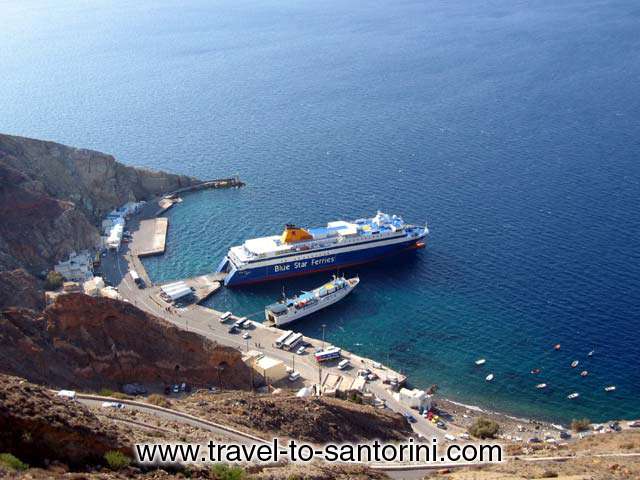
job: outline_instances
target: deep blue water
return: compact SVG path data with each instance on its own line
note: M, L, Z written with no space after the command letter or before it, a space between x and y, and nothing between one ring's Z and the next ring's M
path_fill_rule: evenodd
M194 194L171 212L167 255L146 262L153 279L166 280L212 271L227 248L249 237L277 233L287 221L312 226L341 218L355 218L374 213L379 208L417 222L428 221L432 232L428 250L388 262L351 271L363 279L357 291L342 303L298 324L303 332L316 336L325 322L329 341L403 369L417 385L439 384L445 396L518 414L550 419L640 417L640 253L640 7L636 1L345 1L301 2L236 0L217 2L54 3L0 2L0 130L110 152L124 162L210 178L238 172L248 185L245 189ZM250 315L279 296L281 284L221 292L210 301L217 307ZM289 292L316 286L327 277L321 275L285 283ZM591 374L583 380L568 364L578 358ZM545 393L532 387L543 380L551 386ZM578 402L565 400L572 390L582 393ZM487 366L477 370L472 361L487 357ZM616 383L617 393L604 394L603 386ZM544 368L539 380L528 373L534 367ZM483 380L489 370L497 376L491 385Z

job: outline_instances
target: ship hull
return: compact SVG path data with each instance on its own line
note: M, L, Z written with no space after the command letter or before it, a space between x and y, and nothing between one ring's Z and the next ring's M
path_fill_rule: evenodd
M252 268L237 269L231 265L224 282L226 286L232 287L260 283L326 271L335 271L348 267L377 261L401 252L422 247L423 237L409 239L404 242L358 250L339 253L330 253L310 259L292 259L291 261L270 265L259 266ZM225 259L219 268L222 269L231 263Z
M277 317L276 322L276 326L281 327L305 317L330 306L347 296L355 287L355 286L347 286L332 294L329 298L325 297L319 301L319 302L299 310L295 313L287 314Z

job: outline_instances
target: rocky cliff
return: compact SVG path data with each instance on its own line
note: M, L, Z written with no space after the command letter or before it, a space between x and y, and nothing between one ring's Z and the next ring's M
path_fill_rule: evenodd
M76 402L63 400L44 388L27 382L23 379L0 374L0 452L10 453L32 465L42 465L44 461L57 460L73 466L79 466L94 462L103 462L103 455L107 452L115 450L131 455L132 450L125 437L115 426L102 424L91 411Z
M193 333L182 331L161 319L152 316L127 303L104 298L95 298L80 294L62 295L40 314L28 309L10 309L0 312L0 372L20 376L37 383L64 388L91 389L111 388L118 389L122 384L136 382L151 385L184 381L194 384L217 384L220 380L226 388L248 388L251 376L249 370L242 361L240 352L232 348L219 345Z
M199 182L190 177L125 166L109 155L94 151L74 148L55 143L0 134L0 271L24 267L33 273L48 269L71 251L94 246L98 238L97 226L101 215L128 201L149 199L157 195Z

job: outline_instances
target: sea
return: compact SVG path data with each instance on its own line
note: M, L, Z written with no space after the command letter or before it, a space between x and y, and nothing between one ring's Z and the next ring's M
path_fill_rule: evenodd
M124 163L212 179L237 174L248 184L244 188L193 193L167 213L170 223L166 255L144 261L153 280L160 282L212 272L230 247L254 237L280 233L286 222L315 227L334 220L374 216L377 210L402 215L407 222L428 223L431 232L426 250L343 272L360 275L361 285L345 300L296 324L295 329L319 338L324 323L327 341L405 372L417 388L437 384L443 396L465 403L520 416L563 422L585 417L595 421L640 416L640 4L635 0L487 0L338 0L306 1L262 0L93 2L0 1L0 131L109 152ZM261 319L265 305L281 297L318 286L330 277L328 273L217 293L208 305ZM615 393L604 393L606 385L616 385Z

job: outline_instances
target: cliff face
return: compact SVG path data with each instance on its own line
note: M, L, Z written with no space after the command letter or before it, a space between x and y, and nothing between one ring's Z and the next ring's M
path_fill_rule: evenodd
M127 303L104 298L94 298L80 294L62 295L41 314L25 309L11 309L0 312L0 372L23 377L33 382L65 388L80 388L98 390L102 388L118 389L122 384L136 382L156 384L184 381L194 384L217 384L219 376L225 388L248 388L251 376L249 370L242 361L240 352L232 348L218 345L198 335L180 330L159 318L153 317Z
M23 379L0 374L0 451L11 453L30 464L41 465L45 459L62 461L72 465L79 466L94 462L103 462L103 456L107 451L118 450L131 456L131 449L127 444L125 437L115 427L103 425L89 410L78 403L61 399L42 387L30 384Z
M142 200L199 182L194 178L126 166L117 162L112 156L89 150L74 148L55 143L0 134L0 271L24 267L33 272L44 270L73 251L95 246L99 233L95 226L103 214L131 200Z

